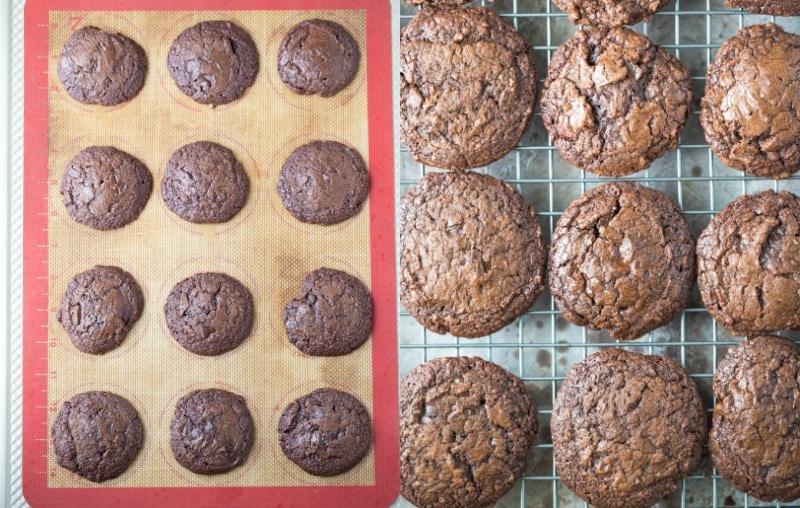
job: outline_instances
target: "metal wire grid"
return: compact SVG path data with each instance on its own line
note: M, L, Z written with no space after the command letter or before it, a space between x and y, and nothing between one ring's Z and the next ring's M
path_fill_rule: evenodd
M549 425L553 399L571 364L605 347L615 346L648 354L661 354L681 363L697 383L710 414L715 403L710 389L714 368L737 339L716 324L706 312L696 288L690 304L672 323L632 343L614 342L606 332L594 332L567 322L559 313L547 289L527 314L501 331L480 339L463 339L435 334L423 328L402 307L399 311L400 377L418 364L440 356L473 355L494 361L522 378L534 398L539 411L540 429L537 445L529 452L527 471L520 482L499 502L497 506L553 507L589 506L565 487L556 474ZM748 177L721 164L706 144L698 118L707 67L720 44L743 26L773 21L796 33L800 31L800 19L759 16L726 8L719 0L675 0L674 4L652 16L650 22L632 27L678 57L692 73L695 110L680 138L679 147L654 163L649 169L626 178L661 190L679 204L696 238L713 215L736 196L768 189L789 190L800 195L800 175L781 181ZM556 222L568 204L591 187L610 181L576 169L564 161L550 143L537 108L532 124L519 146L502 160L480 170L512 183L536 209L547 245ZM577 30L549 0L480 0L471 5L489 5L515 26L532 45L542 81L553 51ZM800 503L765 504L733 489L713 468L707 455L700 468L684 480L679 490L658 505L664 507L715 507L800 506ZM409 153L401 145L396 197L400 198L429 169L413 161ZM401 27L413 17L414 8L401 6ZM796 332L783 334L797 340L800 336Z

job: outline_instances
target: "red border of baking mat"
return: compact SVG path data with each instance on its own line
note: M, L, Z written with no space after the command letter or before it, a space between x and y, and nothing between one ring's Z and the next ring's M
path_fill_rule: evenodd
M397 349L393 189L391 30L391 10L389 0L274 0L268 2L215 0L29 0L25 7L24 215L23 226L24 271L23 276L23 458L22 487L26 500L33 506L218 506L386 506L395 500L399 489L399 461L397 415ZM47 333L48 303L48 186L59 184L48 180L48 34L49 10L297 10L304 9L361 9L366 10L368 107L371 192L370 199L371 275L375 317L372 342L372 377L375 468L375 485L347 487L190 487L146 488L48 488L47 448L50 444L47 412L59 409L47 405L47 388L50 375L47 366L48 337Z

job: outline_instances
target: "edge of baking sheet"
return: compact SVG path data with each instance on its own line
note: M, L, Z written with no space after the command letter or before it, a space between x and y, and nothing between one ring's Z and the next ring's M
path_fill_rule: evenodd
M311 499L325 499L325 506L385 506L394 501L399 490L399 459L397 419L397 342L396 312L394 218L393 130L378 126L392 126L392 59L380 55L391 55L391 11L388 0L287 0L273 9L334 9L361 8L367 10L368 111L371 127L369 136L371 172L371 193L381 197L370 202L371 257L375 322L373 330L373 393L384 394L373 402L373 420L382 433L375 436L375 485L363 487L108 488L48 489L46 483L46 430L40 429L49 409L46 398L48 371L37 368L47 360L34 361L48 342L35 339L41 332L39 315L46 310L47 265L41 250L47 247L47 166L48 160L47 145L47 59L38 56L48 54L47 39L48 10L55 9L97 9L96 0L30 0L22 12L22 0L14 0L13 20L14 76L23 76L23 25L26 48L24 79L12 83L12 103L14 118L11 184L9 191L10 224L15 225L10 253L11 293L11 330L9 376L12 386L10 410L11 420L9 506L23 506L27 501L35 506L54 505L106 506L110 504L138 506L172 505L189 502L200 505L256 505L307 506ZM117 0L105 2L102 10L193 10L198 2L179 0L166 4L157 0ZM263 9L256 0L219 1L224 10ZM23 183L23 129L25 138L24 167L28 169L28 179ZM23 82L25 90L24 126L22 104ZM383 287L375 292L375 281L384 281ZM44 143L33 136L45 133ZM24 476L29 467L34 472ZM23 215L23 205L29 213Z

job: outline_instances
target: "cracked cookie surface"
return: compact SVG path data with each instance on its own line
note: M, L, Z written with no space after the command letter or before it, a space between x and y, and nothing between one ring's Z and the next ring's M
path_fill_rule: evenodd
M207 356L219 355L232 350L241 344L250 334L253 322L253 300L249 290L233 277L220 273L199 273L183 280L174 286L167 298L165 306L165 315L168 328L172 336L179 344L192 353Z
M200 104L222 105L239 99L254 82L259 69L258 51L250 35L243 29L232 23L225 21L206 21L197 24L181 32L171 45L167 59L168 70L179 90Z
M370 293L360 280L344 272L328 268L320 268L306 275L303 280L300 295L285 306L283 312L283 322L289 341L302 352L314 356L337 356L347 354L361 346L368 338L371 332L373 319L373 311Z
M778 336L760 336L745 340L730 349L715 371L713 389L717 402L714 411L709 443L712 460L718 472L736 488L766 502L777 500L787 502L800 498L800 415L797 410L800 393L797 380L800 376L800 348L794 343Z
M320 19L312 19L298 23L282 40L278 54L278 73L284 84L295 93L306 95L319 95L323 97L330 97L347 87L353 80L358 70L360 59L360 51L358 45L346 28L336 22Z
M483 166L500 159L516 146L525 131L534 109L537 90L537 71L527 41L489 8L434 8L425 5L401 32L400 55L401 61L400 120L401 140L417 161L439 168L461 170Z
M173 455L176 461L190 471L200 474L217 474L226 472L243 464L248 456L254 440L254 431L252 417L243 397L225 390L217 389L194 390L177 401L170 429L170 443Z
M110 146L91 146L78 153L70 162L64 172L60 189L64 205L68 213L75 221L98 230L110 230L120 228L136 220L146 205L152 192L153 180L149 170L141 161L129 154Z
M290 403L284 410L278 422L279 439L281 448L286 457L308 473L319 476L331 476L341 474L355 467L368 452L372 441L372 427L369 414L363 404L351 394L338 390L322 387Z
M708 69L700 119L708 142L715 154L727 165L751 175L776 178L786 178L800 169L800 35L785 32L776 24L747 26L723 43Z
M428 173L400 201L400 300L407 310L425 327L437 333L448 333L463 337L479 337L497 331L517 318L531 307L543 289L545 254L541 231L534 209L508 184L491 176L470 172Z
M649 21L650 15L669 4L670 0L616 0L612 1L606 0L554 0L555 4L568 15L569 19L576 25L611 27L634 24L640 21Z
M691 112L691 81L689 72L678 60L644 36L624 27L610 29L591 28L577 32L554 52L543 88L541 110L543 122L560 154L573 165L601 176L625 176L649 167L653 161L677 146L678 137Z
M717 322L735 335L744 336L800 328L800 198L785 190L779 193L769 190L758 194L742 196L730 203L712 219L697 241L698 285L703 302L708 311Z
M779 16L800 16L800 0L722 0L725 5L735 8L744 8L755 14L767 14Z
M527 452L536 440L538 421L535 407L522 381L497 365L478 358L458 357L434 359L411 370L400 382L400 413L401 495L419 507L467 507L490 506L510 490L525 470Z
M231 150L213 142L202 141L185 145L174 152L169 159L161 184L162 199L170 210L183 219L196 224L222 223L232 219L244 206L249 193L249 177Z
M144 303L143 293L132 275L117 267L98 265L77 275L71 280L62 296L56 317L66 331L75 347L87 354L104 354L118 347L141 315Z
M569 205L556 225L550 251L549 284L556 303L565 318L578 325L609 330L613 339L632 340L671 321L688 303L694 282L695 268L694 242L688 225L675 204L663 193L632 182L614 182L591 189Z
M63 404L51 428L51 435L58 464L93 482L100 482L117 477L129 467L136 457L142 445L143 437L143 426L136 409L123 397L109 392L96 391L80 393Z
M556 469L562 481L585 501L598 508L643 508L651 506L679 488L681 480L699 466L706 437L706 413L696 385L680 365L662 356L647 356L618 349L608 349L591 355L571 368L555 399L551 421L551 429Z
M115 105L128 101L137 95L143 86L148 66L147 58L142 48L134 41L120 34L111 34L94 27L84 27L72 33L61 50L58 61L58 76L69 96L82 103L108 106Z
M280 171L277 187L277 192L285 208L297 219L306 223L326 225L337 224L355 216L359 211L369 192L369 174L363 159L355 149L335 141L313 141L295 149L286 160Z

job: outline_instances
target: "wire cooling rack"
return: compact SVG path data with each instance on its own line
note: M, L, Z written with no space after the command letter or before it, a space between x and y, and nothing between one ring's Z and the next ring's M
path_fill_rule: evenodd
M441 356L474 355L493 361L522 378L533 397L539 411L540 429L537 445L529 452L526 474L496 506L507 507L588 507L559 480L554 465L549 424L553 401L567 371L577 361L601 349L614 346L649 354L659 354L680 362L697 383L710 415L714 403L711 386L714 368L737 339L716 324L705 310L696 287L690 305L673 322L631 343L617 343L605 332L597 332L573 325L562 317L547 290L525 315L501 331L480 339L460 339L427 331L403 309L399 308L400 377L422 362ZM677 150L670 151L648 169L621 180L637 181L666 193L680 206L696 238L718 210L740 195L769 189L788 190L800 195L800 175L781 181L751 177L729 168L713 155L706 143L698 119L707 68L720 44L742 27L772 21L795 33L800 33L800 18L754 15L725 7L720 0L676 0L649 20L632 27L678 57L691 72L693 85L693 112L681 136ZM550 143L538 109L519 147L498 162L479 170L512 183L535 208L548 246L556 222L568 204L587 190L612 179L598 177L575 168L563 160ZM469 5L488 5L522 33L532 46L542 82L553 51L578 29L548 0L480 0ZM684 480L679 490L658 505L662 507L715 507L800 506L800 502L778 504L764 503L736 491L713 469L707 454L700 468ZM413 161L409 153L400 146L396 192L398 200L429 169ZM401 26L405 26L416 10L404 4L401 8ZM797 340L800 336L795 332L783 334ZM397 506L411 506L400 499Z

